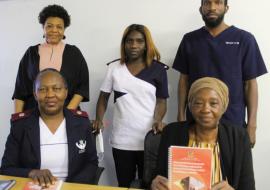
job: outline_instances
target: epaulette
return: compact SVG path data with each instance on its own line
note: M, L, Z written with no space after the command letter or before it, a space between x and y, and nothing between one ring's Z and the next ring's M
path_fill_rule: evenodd
M72 115L83 117L88 118L88 113L84 111L74 109L70 109L70 111L74 114Z
M27 110L23 112L21 112L15 113L11 115L11 121L13 122L21 119L26 118L30 116L33 110L31 109L32 110Z
M107 66L114 62L119 61L121 59L119 58L117 59L116 59L105 64L107 65Z
M155 60L154 59L155 62L161 64L167 71L170 67L169 66L159 61Z

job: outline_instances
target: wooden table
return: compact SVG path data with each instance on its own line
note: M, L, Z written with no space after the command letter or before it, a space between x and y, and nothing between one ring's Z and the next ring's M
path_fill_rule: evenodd
M128 188L111 187L107 186L88 185L84 184L68 183L66 183L65 181L62 186L61 190L128 190ZM19 177L7 176L0 175L0 180L12 180L10 179L16 180L16 184L10 189L13 190L22 190L26 183L27 182L31 179L27 178L23 178Z

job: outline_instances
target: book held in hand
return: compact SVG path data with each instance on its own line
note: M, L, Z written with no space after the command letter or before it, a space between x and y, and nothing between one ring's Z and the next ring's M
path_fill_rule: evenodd
M11 189L12 185L13 187L16 182L15 180L14 180L0 180L0 190L7 190Z
M62 180L58 180L54 185L51 185L47 188L43 188L40 186L36 184L35 185L33 181L31 181L27 182L26 185L25 185L23 190L60 190L63 182Z
M212 153L211 149L206 148L188 147L174 146L169 147L169 159L168 170L169 186L170 190L207 190L211 189L211 173Z

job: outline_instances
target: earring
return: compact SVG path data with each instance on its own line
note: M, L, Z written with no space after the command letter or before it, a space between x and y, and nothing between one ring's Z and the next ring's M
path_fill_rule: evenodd
M43 38L45 38L45 35L43 33Z
M67 38L65 37L67 36L63 35L63 40Z

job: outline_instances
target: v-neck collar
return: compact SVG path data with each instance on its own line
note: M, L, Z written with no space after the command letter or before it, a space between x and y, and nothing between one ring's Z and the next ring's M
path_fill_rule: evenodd
M123 64L126 71L132 76L136 78L138 78L138 76L140 76L148 67L147 66L143 68L140 72L135 75L132 74L129 70L126 64L127 63Z
M211 33L207 30L205 26L203 27L202 28L202 29L206 35L207 37L208 38L213 40L217 40L221 38L233 29L236 28L232 25L230 26L221 32L216 36L211 35Z
M39 121L40 127L43 127L47 132L48 134L49 132L50 136L56 136L60 131L61 133L62 127L63 129L66 125L66 121L64 117L62 121L63 122L61 122L55 132L55 133L52 132L44 121L41 117L39 117Z

